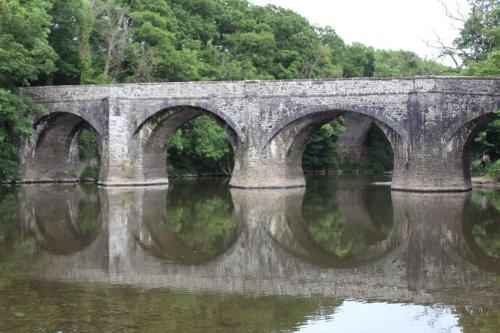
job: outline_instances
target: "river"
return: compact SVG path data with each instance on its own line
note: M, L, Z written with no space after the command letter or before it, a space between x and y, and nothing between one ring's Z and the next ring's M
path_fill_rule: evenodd
M173 180L167 187L129 188L103 188L92 185L59 184L33 185L0 188L0 332L311 332L496 332L500 324L500 190L478 189L465 193L420 193L396 192L379 182L388 180L348 176L308 177L306 188L255 190L230 189L226 180Z

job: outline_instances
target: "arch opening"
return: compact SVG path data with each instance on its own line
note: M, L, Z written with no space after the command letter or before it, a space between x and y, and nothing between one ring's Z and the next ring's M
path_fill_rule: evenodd
M189 106L178 106L163 110L146 120L137 132L142 146L142 167L145 180L156 182L163 180L168 183L168 176L230 176L235 165L235 155L240 145L240 139L233 126L212 112L202 108Z
M400 137L392 128L371 117L346 111L324 111L308 115L292 122L274 136L268 145L271 155L279 156L279 152L281 147L286 177L303 177L304 173L365 173L374 174L388 172L392 170L394 163L394 153L393 146ZM339 138L342 138L343 149L339 150Z
M302 166L305 173L324 174L331 172L366 174L380 174L392 172L394 165L394 153L390 142L383 131L374 120L366 116L350 113L346 114L324 124L312 134L306 144L302 158Z
M40 119L34 124L36 131L34 146L26 162L27 166L24 178L38 182L64 182L87 181L96 182L99 177L101 142L100 136L94 127L88 122L82 118L73 114L61 112L51 114Z
M490 175L498 181L500 178L500 117L494 113L482 115L466 124L451 138L463 143L462 152L463 153L462 162L463 172L466 179L470 179L471 176L483 176Z

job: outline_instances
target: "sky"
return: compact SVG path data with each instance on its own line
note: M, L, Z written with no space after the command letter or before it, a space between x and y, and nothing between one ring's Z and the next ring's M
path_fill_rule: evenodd
M309 20L312 24L333 27L341 38L348 43L359 42L379 49L408 50L413 51L423 57L430 59L437 59L437 49L428 46L425 42L434 43L439 38L449 43L458 35L459 24L447 17L445 7L437 0L250 0L250 2L260 5L271 4L294 10ZM467 13L468 8L466 0L441 0L453 13ZM450 59L438 61L451 65Z

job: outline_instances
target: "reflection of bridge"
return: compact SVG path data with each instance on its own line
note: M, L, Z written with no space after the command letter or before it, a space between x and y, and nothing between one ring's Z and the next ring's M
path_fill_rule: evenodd
M303 186L305 182L302 170L302 154L312 133L323 124L345 114L353 114L373 120L386 134L394 150L394 167L393 188L409 190L441 191L467 190L471 188L466 155L468 142L481 127L493 119L500 100L499 78L422 77L402 79L359 79L320 81L304 80L280 81L137 84L125 85L24 88L23 92L47 108L49 114L36 121L37 134L23 145L23 181L74 181L78 176L77 139L83 128L91 128L97 133L101 158L100 185L163 184L168 182L166 170L165 151L171 137L182 124L202 114L210 114L222 124L228 133L235 152L235 166L231 183L235 187L254 188ZM347 145L361 134L355 131L345 137ZM354 127L365 126L357 123Z
M326 296L422 303L433 302L464 302L486 305L496 301L474 290L494 286L494 274L479 268L465 258L470 257L463 235L461 220L468 194L444 195L416 194L393 192L394 227L389 237L361 255L360 261L352 266L332 267L317 265L307 246L297 240L293 225L301 222L297 207L301 207L304 193L302 189L253 191L231 190L236 213L239 235L237 239L226 252L211 261L195 264L160 260L139 244L153 239L146 223L163 219L166 213L166 205L160 201L155 207L151 206L151 198L165 198L167 190L160 188L101 188L99 192L101 228L95 237L87 237L88 245L84 248L74 247L69 255L49 254L46 264L34 273L35 278L70 282L79 281L169 288L196 291L213 291L246 294L307 295L319 294ZM54 188L41 193L38 187L25 187L22 192L26 206L24 210L26 227L34 231L40 241L49 233L51 242L74 242L65 230L77 224L74 219L78 214L78 205L70 204L86 194L77 190ZM52 208L61 212L58 216L66 216L67 228L51 221L41 221L44 202L51 196L58 196L52 202ZM57 232L62 232L62 238L56 241ZM51 224L56 230L49 231Z

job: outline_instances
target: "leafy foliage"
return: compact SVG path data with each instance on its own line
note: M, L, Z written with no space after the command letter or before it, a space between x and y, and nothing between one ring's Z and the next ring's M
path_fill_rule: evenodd
M500 181L500 159L491 165L488 171L489 176L494 180L496 181Z
M368 133L368 156L367 156L365 169L369 172L375 174L379 174L388 171L393 170L394 153L392 147L390 143L383 132L376 126L372 126Z
M50 73L54 68L55 52L49 44L47 39L50 25L50 17L47 13L51 2L43 0L29 1L7 0L0 2L0 180L13 180L17 177L18 159L15 146L18 137L32 134L32 127L29 114L42 111L41 107L37 106L28 98L20 94L17 87L25 85L45 74Z
M465 20L464 25L460 32L459 36L455 39L454 44L459 51L459 55L466 65L471 65L470 62L479 62L487 58L490 53L498 50L500 43L500 0L469 0L469 4L471 11L469 17Z
M380 77L400 77L422 75L447 75L452 74L449 68L432 61L422 59L414 53L409 51L376 50L375 55L375 68L373 76Z
M172 138L170 144L168 151L168 159L171 173L175 175L188 174L230 174L234 163L233 151L229 144L226 131L213 119L208 116L200 116L181 127Z
M315 133L309 141L303 156L303 167L307 170L326 170L335 171L340 169L339 162L337 158L337 146L336 141L338 137L343 131L344 129L342 121L334 121L324 125L318 130Z
M99 155L97 137L96 133L90 129L84 129L81 133L78 139L78 147L77 145L80 160L84 165L83 171L81 173L80 178L86 180L91 179L97 181L99 174Z

